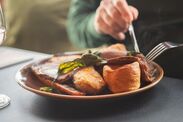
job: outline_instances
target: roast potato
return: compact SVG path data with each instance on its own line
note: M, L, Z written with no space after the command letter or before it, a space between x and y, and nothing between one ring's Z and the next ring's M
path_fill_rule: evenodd
M96 94L102 91L102 90L105 86L106 85L101 75L95 70L93 66L88 67L82 68L80 70L75 73L73 77L75 86L77 89L85 93L94 95L95 94Z

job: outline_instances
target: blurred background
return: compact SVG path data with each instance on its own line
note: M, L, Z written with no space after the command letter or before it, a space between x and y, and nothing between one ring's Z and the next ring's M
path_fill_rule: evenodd
M4 45L24 49L46 53L55 53L60 52L67 51L80 50L76 46L71 44L68 38L66 30L67 20L67 16L70 5L70 0L0 0L3 4L8 28L6 42L5 40ZM174 40L177 42L182 42L182 34L183 16L182 1L180 0L171 1L161 0L157 0L153 1L149 0L139 0L141 1L128 0L128 4L136 6L139 11L139 15L138 22L136 20L136 31L137 39L141 41L140 49L146 51L146 53L153 47L161 41L168 40Z
M66 22L68 10L69 8L70 0L43 0L29 0L1 0L1 2L3 2L5 14L6 15L7 27L8 28L6 42L5 40L4 45L24 49L46 53L53 53L65 51L78 50L78 49L73 46L69 41L67 37L66 28Z
M68 38L66 30L67 20L67 16L70 5L70 0L0 0L0 2L3 2L3 10L4 8L7 24L7 38L3 45L29 50L52 54L55 53L67 51L79 50L75 45L71 44ZM182 10L183 1L181 0L132 0L128 0L129 4L136 7L139 11L139 15L138 20L134 22L136 35L139 42L140 49L145 54L151 50L156 45L163 41L171 41L179 43L182 43L183 37L182 38L183 30L183 8ZM183 78L182 71L176 69L183 69L183 65L182 64L183 60L182 56L183 48L176 48L176 49L168 51L160 56L155 61L163 67L168 75ZM178 56L179 60L175 60Z

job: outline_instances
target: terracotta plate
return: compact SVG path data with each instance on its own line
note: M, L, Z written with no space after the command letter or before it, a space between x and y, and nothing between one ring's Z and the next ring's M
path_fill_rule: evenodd
M159 83L162 78L164 73L162 68L157 64L154 61L153 64L157 70L156 70L154 82L152 82L152 83L140 88L139 89L127 92L111 94L100 95L90 96L75 96L60 94L44 92L39 90L40 87L44 85L38 81L38 80L31 72L30 66L34 64L34 63L27 65L20 69L16 74L16 80L20 86L27 90L31 91L32 92L40 95L45 96L62 99L69 100L91 100L104 99L108 99L113 98L126 96L142 92L147 90L153 87Z

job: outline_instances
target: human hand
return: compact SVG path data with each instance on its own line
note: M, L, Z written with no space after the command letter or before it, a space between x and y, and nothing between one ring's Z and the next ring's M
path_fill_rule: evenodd
M125 34L124 34L128 29L129 25L135 20L137 19L138 15L138 10L134 7L127 4L126 0L102 0L101 3L96 12L96 14L94 22L94 26L97 32L102 34L106 34L109 35L118 40L124 40L125 38Z

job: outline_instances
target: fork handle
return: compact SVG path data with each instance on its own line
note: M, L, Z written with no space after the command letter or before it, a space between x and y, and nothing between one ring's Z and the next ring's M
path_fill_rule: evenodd
M133 25L131 23L129 26L129 29L128 29L131 39L133 42L134 48L136 52L140 52L139 48L135 34Z

